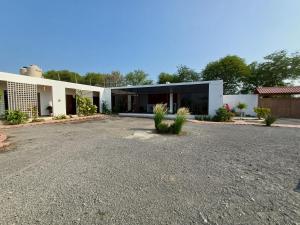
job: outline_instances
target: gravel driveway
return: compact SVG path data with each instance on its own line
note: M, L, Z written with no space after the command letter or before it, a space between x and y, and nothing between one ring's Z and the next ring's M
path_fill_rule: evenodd
M7 151L0 154L0 224L128 224L132 225L151 224L217 224L221 225L246 224L260 225L267 224L300 224L300 129L292 128L269 128L265 127L211 124L205 125L188 123L185 127L186 134L179 136L166 135L162 136L152 133L153 123L147 119L121 118L116 117L105 121L95 121L67 124L43 125L5 130L12 144Z

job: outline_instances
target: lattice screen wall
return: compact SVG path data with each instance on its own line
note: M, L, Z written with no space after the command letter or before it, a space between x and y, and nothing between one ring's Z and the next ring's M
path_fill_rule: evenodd
M38 85L13 82L7 82L7 88L8 104L8 108L11 110L19 110L28 114L29 117L32 117L32 107L37 107L38 105L37 92L37 86Z

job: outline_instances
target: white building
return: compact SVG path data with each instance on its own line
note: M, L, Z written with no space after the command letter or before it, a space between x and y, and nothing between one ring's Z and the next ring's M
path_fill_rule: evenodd
M188 107L193 114L208 114L213 115L217 109L223 105L223 81L212 81L154 85L108 88L72 83L29 76L0 72L0 88L3 93L0 105L0 113L4 113L5 110L20 110L26 112L30 115L32 106L37 106L40 117L50 115L52 110L53 115L63 115L76 114L76 93L79 91L92 100L93 104L97 106L100 112L103 101L107 103L108 108L119 112L148 113L152 113L153 105L159 103L167 103L170 113L175 113L177 108L182 107Z

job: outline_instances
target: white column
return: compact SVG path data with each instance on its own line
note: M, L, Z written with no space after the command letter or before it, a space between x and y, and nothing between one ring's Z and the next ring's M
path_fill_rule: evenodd
M215 115L217 109L223 106L223 81L217 80L219 81L210 81L209 84L209 97L208 102L209 100L208 107L208 112L211 116Z
M173 111L173 93L170 93L169 104L169 113L171 113L172 115Z

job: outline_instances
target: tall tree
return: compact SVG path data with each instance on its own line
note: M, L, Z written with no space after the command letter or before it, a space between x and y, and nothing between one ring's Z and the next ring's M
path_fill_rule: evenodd
M173 83L174 83L178 82L178 78L175 74L171 74L163 72L159 74L158 81L159 84L164 84L168 82Z
M103 86L104 84L105 78L109 75L107 74L98 73L92 72L88 72L90 73L85 73L87 74L83 77L85 85L86 84L96 86Z
M66 70L51 70L44 73L43 74L44 78L58 80L75 83L84 83L84 81L80 74Z
M224 94L235 94L239 93L242 86L242 82L248 77L249 77L251 72L250 69L242 58L234 55L230 55L216 61L209 63L202 72L202 80L223 80L224 90Z
M153 81L148 79L148 74L141 70L136 70L134 71L129 73L125 76L126 84L129 85L143 85L152 84L153 82Z
M294 80L300 77L300 57L299 53L294 53L289 55L286 51L282 50L283 51L278 51L264 57L264 61L260 63L256 62L251 63L249 66L251 70L251 75L244 80L243 92L245 93L252 92L256 87L263 86L283 86L287 85L289 80Z
M178 66L177 73L175 74L175 78L176 82L186 82L199 81L200 79L200 74L195 71L187 66L181 65L182 66Z
M123 75L118 71L112 71L107 77L106 75L105 83L105 87L111 87L124 86L125 84L125 80Z

